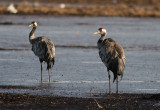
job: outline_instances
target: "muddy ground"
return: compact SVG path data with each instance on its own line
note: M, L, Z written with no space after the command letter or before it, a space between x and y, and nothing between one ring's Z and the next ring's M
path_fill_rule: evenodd
M26 94L17 94L1 93L0 96L0 109L45 109L64 110L62 109L69 110L83 110L87 109L88 110L93 109L91 110L101 109L124 110L160 110L160 94L117 94L119 95L113 94L107 94L103 96L105 97L99 98L81 98L69 97L49 96L30 95Z

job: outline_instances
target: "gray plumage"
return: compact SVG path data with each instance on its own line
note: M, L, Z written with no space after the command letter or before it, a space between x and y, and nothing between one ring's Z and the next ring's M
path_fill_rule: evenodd
M39 60L41 64L41 80L42 82L42 78L43 64L42 66L43 61L47 63L47 67L49 78L49 83L50 81L50 70L53 66L55 61L55 47L52 41L52 40L49 39L43 36L41 37L36 37L34 36L34 32L35 32L37 27L37 23L34 21L28 26L32 26L33 28L29 35L29 40L32 45L32 50L37 57L39 57Z
M93 34L101 34L101 36L97 43L97 44L99 51L99 55L102 61L107 68L109 80L109 93L111 92L110 85L110 71L112 71L114 75L113 83L116 79L117 81L116 83L117 87L117 91L116 91L118 94L118 75L120 75L122 80L122 78L124 73L125 63L125 54L123 49L120 44L117 43L117 42L110 38L107 38L105 39L107 32L104 28L99 28L99 30Z

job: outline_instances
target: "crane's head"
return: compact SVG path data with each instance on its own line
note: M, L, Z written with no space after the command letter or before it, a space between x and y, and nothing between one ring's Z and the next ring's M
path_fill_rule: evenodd
M94 34L99 34L104 35L102 34L107 34L107 30L103 28L99 28L98 31L93 33Z
M33 20L29 26L30 27L37 27L37 22L34 21Z

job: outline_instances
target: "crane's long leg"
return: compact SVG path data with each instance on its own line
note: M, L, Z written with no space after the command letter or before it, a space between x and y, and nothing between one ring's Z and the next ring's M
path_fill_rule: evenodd
M110 71L108 71L108 75L109 81L109 95L111 93L111 89L110 80Z
M118 76L117 74L116 85L116 90L117 88L116 92L118 95Z
M50 84L50 69L48 69L49 81Z
M41 83L42 81L42 74L43 68L42 61L41 63Z

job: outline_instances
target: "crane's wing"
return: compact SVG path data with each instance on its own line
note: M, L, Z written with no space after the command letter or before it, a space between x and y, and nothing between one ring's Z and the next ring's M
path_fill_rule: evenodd
M115 48L115 44L116 42L110 38L108 38L103 41L103 45L105 49L106 58L108 55L108 57L115 58L118 56L118 53Z
M103 43L103 47L105 51L102 53L105 55L104 58L104 63L107 67L107 69L111 70L114 74L114 78L113 83L117 77L117 75L121 75L121 79L122 79L124 71L125 65L125 58L124 51L120 44L119 44L110 38L106 39L105 39Z
M54 58L55 56L55 48L53 43L50 39L43 37L36 37L38 38L34 39L34 42L32 46L32 50L35 54L37 56L41 59L43 59L47 60L48 58L48 60Z
M119 58L122 59L122 60L124 64L125 67L125 55L124 50L121 46L121 45L116 42L114 46L115 51L116 51Z
M45 42L47 49L46 54L50 56L47 56L51 59L53 59L55 56L55 47L52 41L53 40L47 39L46 38Z
M100 50L104 50L102 51L101 52L102 56L104 57L102 61L106 63L105 65L108 66L112 60L113 59L117 58L117 57L121 59L122 59L122 60L125 66L125 57L123 48L119 45L121 44L119 44L112 39L110 38L108 38L104 40L102 44L103 46L104 47Z

